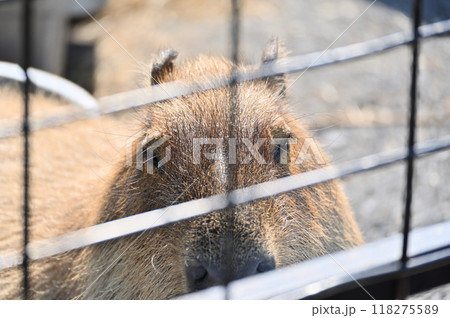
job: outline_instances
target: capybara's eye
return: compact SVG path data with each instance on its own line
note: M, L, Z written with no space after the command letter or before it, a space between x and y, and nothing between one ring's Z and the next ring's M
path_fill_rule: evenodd
M270 142L272 146L272 156L274 164L286 164L289 162L290 144L292 144L295 137L290 130L290 129L284 121L280 121L270 128L271 141Z
M144 165L143 169L147 169L164 171L164 167L166 162L170 159L170 147L167 146L167 140L171 138L167 136L163 136L158 132L153 133L146 137L141 141L142 157Z
M147 165L150 164L156 169L163 171L164 171L164 164L161 164L161 158L160 154L154 152L152 153L148 152L148 150L146 147L143 151L143 157Z
M273 145L273 152L272 150L273 158L274 162L277 164L287 163L289 156L290 146L288 141L288 137L286 139Z
M273 152L273 158L276 163L278 163L280 160L281 155L281 151L282 151L280 146L279 145L275 145Z

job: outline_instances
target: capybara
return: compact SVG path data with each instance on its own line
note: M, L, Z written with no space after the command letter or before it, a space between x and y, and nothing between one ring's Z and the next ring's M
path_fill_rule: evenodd
M191 200L197 199L322 167L327 160L315 141L288 110L287 86L285 77L280 75L193 94L142 107L136 116L135 139L121 150L118 160L107 177L101 180L101 192L92 192L94 176L80 182L88 189L75 188L71 194L91 199L83 207L77 199L59 216L51 217L54 209L45 211L46 218L54 218L52 234L109 221ZM33 263L31 269L32 295L36 298L127 299L165 299L295 263L339 250L360 245L363 240L350 207L338 181L331 181L261 200L109 241ZM147 74L150 86L181 79L187 85L213 83L236 69L246 72L248 65L235 66L225 58L201 57L178 66L173 63L178 53L167 49L158 56ZM1 298L20 298L20 269L14 268L0 273L0 284L9 286L0 290ZM272 40L263 54L262 64L276 60L280 50L278 40ZM33 214L33 238L48 237L48 225L39 224L39 215ZM76 126L72 134L84 134L93 123ZM66 162L54 169L77 169L77 162ZM20 228L13 235L19 240Z

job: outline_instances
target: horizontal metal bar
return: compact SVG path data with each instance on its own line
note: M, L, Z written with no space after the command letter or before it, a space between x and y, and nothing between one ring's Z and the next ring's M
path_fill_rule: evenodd
M56 255L65 252L138 232L221 210L230 206L229 199L232 206L270 197L308 186L377 168L403 160L408 157L408 149L402 148L396 150L372 155L307 172L278 179L232 191L229 195L220 194L206 198L190 201L167 207L96 225L56 237L31 243L27 246L27 252L30 258L34 260ZM415 153L419 156L450 148L450 134L440 139L418 143L415 147ZM21 264L20 251L8 250L0 253L0 269L15 266Z
M243 82L280 74L292 73L364 57L383 52L413 42L413 33L409 30L392 34L375 39L346 46L308 54L280 59L274 62L266 63L262 66L258 65L250 66L244 71L235 74L237 82ZM217 79L212 83L202 83L191 86L181 82L171 82L112 95L98 99L100 109L86 109L63 115L43 117L39 119L35 118L30 122L32 131L55 127L77 121L115 113L174 98L229 85L231 80L228 76ZM444 34L450 31L450 19L422 26L419 28L420 38L427 38ZM21 127L15 124L4 124L0 131L0 139L15 136L21 134Z
M408 283L406 290L406 296L429 290L429 289L450 283L450 246L444 249L428 253L424 255L415 257L408 261L404 267L401 261L376 269L365 274L361 274L358 283L354 281L332 287L315 294L306 297L303 299L371 299L368 295L357 283L361 284L372 296L378 300L397 299L396 287L397 281L407 279ZM381 274L376 273L381 271Z
M361 289L360 284L376 298L383 298L377 293L373 295L369 286L378 283L392 281L401 277L409 277L417 279L428 271L432 273L438 270L447 268L450 264L450 221L412 230L410 234L410 240L409 253L411 258L406 267L402 268L400 263L402 240L401 234L378 240L350 250L346 250L327 255L273 271L241 279L230 283L226 292L230 299L301 299L306 297L317 298L330 297L346 291L357 291L354 295L367 299L368 295ZM225 287L221 286L186 295L179 297L179 299L221 299L225 293ZM414 281L413 293L424 289L420 287L421 281ZM449 278L447 274L446 279L442 278L442 284ZM434 284L424 284L423 287L429 287Z

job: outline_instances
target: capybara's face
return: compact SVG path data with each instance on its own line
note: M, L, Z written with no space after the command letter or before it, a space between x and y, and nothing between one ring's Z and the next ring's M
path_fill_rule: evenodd
M284 82L278 78L238 84L235 94L237 108L235 126L230 123L232 95L229 87L199 93L147 106L139 116L143 124L139 133L127 152L131 151L132 156L120 164L102 207L99 221L102 222L217 194L317 168L324 164L325 157L318 149L316 144L287 111ZM338 184L333 181L323 184L294 191L290 193L216 212L94 247L94 263L99 273L114 261L115 265L99 278L94 275L95 283L86 297L123 298L166 298L220 284L242 277L262 272L361 243L361 237L350 210ZM189 82L213 80L214 76L225 76L231 71L231 64L227 61L209 58L201 58L180 68L174 68L170 58L166 57L167 63L156 63L157 70L152 72L155 83L183 78ZM302 157L301 150L309 152Z

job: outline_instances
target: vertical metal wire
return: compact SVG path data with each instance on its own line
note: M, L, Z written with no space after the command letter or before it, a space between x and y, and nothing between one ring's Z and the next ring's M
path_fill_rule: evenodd
M411 210L413 195L413 180L415 156L415 148L414 150L416 127L417 99L418 63L419 63L419 29L421 22L421 14L422 0L414 0L413 19L412 25L414 34L414 39L411 46L412 52L411 78L410 95L409 129L408 136L408 156L407 160L405 205L403 225L403 236L402 255L401 260L403 269L405 267L408 260L408 253L407 255L411 218ZM409 295L409 281L403 279L399 281L397 294L398 298L404 298Z
M238 0L232 0L232 11L231 34L232 43L231 50L231 59L236 66L239 61L239 51L240 47L239 46L240 24L240 1Z
M230 93L230 108L228 132L228 138L235 141L235 146L238 136L239 115L238 96L238 86L236 73L239 60L239 46L240 24L240 5L239 0L231 0L231 58L233 65L231 72ZM225 281L229 282L232 278L233 242L234 212L230 209L229 214L228 223L229 235L225 241L224 254L226 258L225 263L227 276ZM228 180L227 191L229 193L236 188L238 183L237 176L237 169L238 162L234 160L231 162L231 156L235 156L228 149ZM228 290L227 285L225 298L229 300ZM229 206L232 210L232 203L229 198L228 203Z
M229 138L237 138L238 120L239 111L238 102L238 95L237 88L238 84L237 77L237 69L239 62L239 44L240 22L240 15L239 0L231 0L232 7L231 10L231 60L233 65L231 71L230 78L231 76L230 87L230 106L229 129ZM236 164L229 165L231 169L228 191L234 190L237 180L235 180L236 176L235 170Z
M24 150L23 155L23 268L23 296L25 300L30 298L29 288L30 286L29 271L29 266L28 257L26 249L29 239L29 221L30 199L30 173L29 169L30 163L30 137L29 114L29 100L30 80L28 76L28 69L31 63L31 13L31 0L23 0L22 13L22 55L23 53L22 67L25 72L26 79L23 88L24 107L23 122L23 143Z

